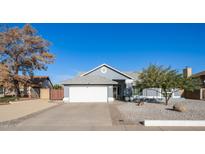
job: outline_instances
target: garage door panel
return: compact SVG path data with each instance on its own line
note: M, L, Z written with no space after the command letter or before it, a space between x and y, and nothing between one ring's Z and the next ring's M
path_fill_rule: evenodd
M74 87L70 87L69 89L70 95L70 102L107 102L107 87L103 86L78 86Z

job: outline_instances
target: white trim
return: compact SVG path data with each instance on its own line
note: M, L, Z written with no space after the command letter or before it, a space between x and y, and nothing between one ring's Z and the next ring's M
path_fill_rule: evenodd
M112 97L108 97L108 102L113 102L115 99Z
M147 126L182 126L180 127L185 126L194 126L198 127L201 126L205 126L205 120L144 120L144 125Z
M114 70L119 73L129 78L134 80L135 79L130 76L112 67L106 64L102 64L89 71L85 73L84 73L81 75L79 76L84 76L94 71L103 66L105 66L112 69L113 70Z
M132 84L134 82L133 79L126 79L125 82L127 84Z
M69 97L64 97L63 100L64 103L69 103L70 101Z
M204 99L203 98L203 89L201 87L200 92L200 100Z

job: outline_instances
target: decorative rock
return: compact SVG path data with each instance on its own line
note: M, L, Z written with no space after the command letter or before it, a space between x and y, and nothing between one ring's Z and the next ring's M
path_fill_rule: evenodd
M140 103L139 101L137 105L139 106L143 106L144 104L143 100L142 102L141 100Z
M173 106L173 110L180 112L185 112L187 110L185 106L181 104L176 104Z
M125 101L127 102L131 99L129 97L125 97Z

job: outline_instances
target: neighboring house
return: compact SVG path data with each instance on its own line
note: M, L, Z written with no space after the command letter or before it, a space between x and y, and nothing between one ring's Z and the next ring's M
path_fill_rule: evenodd
M33 76L32 79L31 78L29 82L31 86L29 86L27 87L27 91L28 97L35 98L40 98L40 89L52 89L53 87L53 85L49 77L47 76ZM23 89L22 90L23 92Z
M202 83L201 88L192 92L190 91L185 91L184 93L184 97L187 98L192 99L205 100L205 71L200 72L195 74L192 74L192 68L187 68L185 69L184 70L184 76L187 77L199 78L200 79Z
M5 88L2 86L0 86L0 97L9 96L14 96L15 94L14 90L13 89L9 89Z
M47 89L53 88L53 85L49 77L47 76L34 76L29 80L27 81L28 85L20 85L20 91L23 97L38 98L40 98L40 89L44 88ZM9 90L5 88L1 87L0 88L0 96L11 95L15 95L15 91L13 90Z
M153 98L161 98L162 96L155 91L157 89L145 89L141 92L137 89L135 88L135 84L138 79L138 73L134 72L122 72L106 64L103 64L87 72L81 74L73 78L62 82L62 84L64 87L64 102L111 102L115 100L115 99L120 100L124 100L126 96L130 97L131 96L140 94L146 97ZM174 96L173 94L173 98L179 98L181 94L177 93L176 92Z

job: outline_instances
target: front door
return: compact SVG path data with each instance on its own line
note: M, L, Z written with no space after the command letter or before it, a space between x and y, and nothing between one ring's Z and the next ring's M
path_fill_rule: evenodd
M117 86L113 86L113 97L118 100L121 100L122 98L122 94L121 90L122 92L122 87L119 85L115 85Z
M124 96L124 89L126 88L125 81L126 80L113 80L119 83L118 84L118 85L113 86L113 92L114 98L119 100L123 100Z
M120 86L116 85L114 86L113 87L113 96L116 100L119 99L119 87Z

